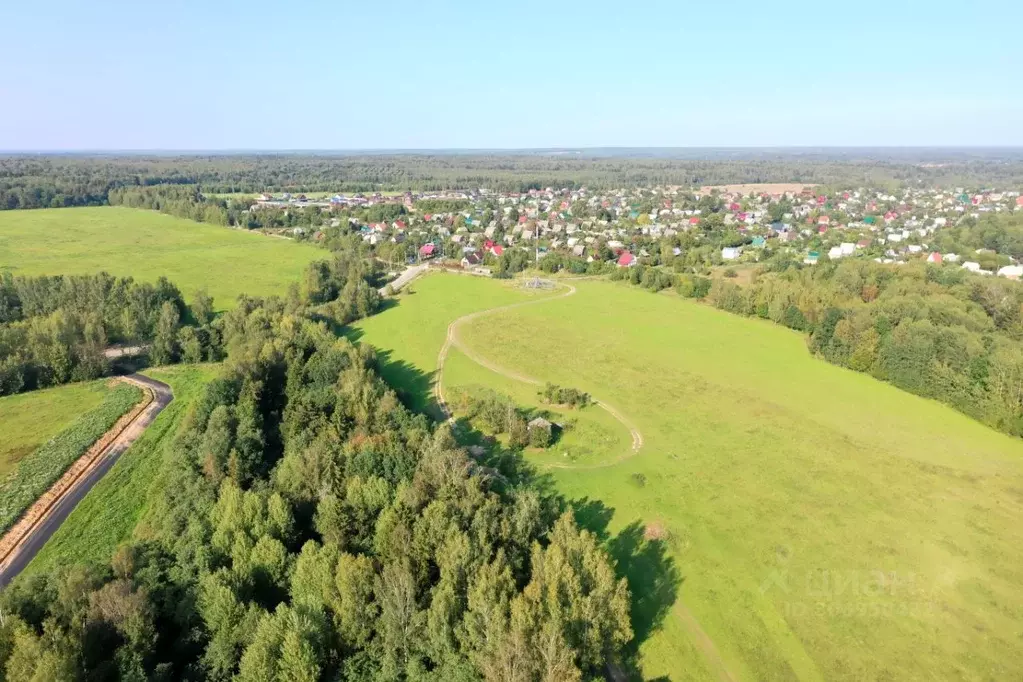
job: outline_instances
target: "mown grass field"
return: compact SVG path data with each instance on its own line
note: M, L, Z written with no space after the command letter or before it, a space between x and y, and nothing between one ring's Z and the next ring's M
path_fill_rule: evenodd
M309 262L326 258L326 252L313 246L243 231L202 224L150 211L120 207L81 208L8 211L0 212L0 268L16 275L65 274L89 274L105 270L115 275L130 276L142 281L155 281L161 274L176 284L187 301L199 287L206 287L219 311L232 307L238 295L243 293L254 296L284 294L289 284L299 281L304 268Z
M25 457L51 438L68 427L82 414L98 406L109 392L108 380L103 380L73 384L0 398L0 478L4 477Z
M993 431L944 406L810 357L802 336L766 322L736 317L703 305L607 282L583 281L574 296L481 317L460 331L468 347L511 370L584 390L613 403L642 430L646 444L638 454L606 468L548 469L550 479L592 526L606 526L608 544L633 585L642 675L675 679L1020 679L1023 671L1023 443ZM424 376L428 385L448 321L467 311L492 307L518 294L498 282L437 275L416 284L417 293L362 324L355 336L386 350L388 361L402 365L388 379L416 378L409 392L420 395ZM481 369L466 368L451 358L444 382L487 382Z
M200 397L205 384L217 374L219 364L182 365L144 370L146 375L170 385L175 398L74 510L25 570L22 575L49 571L64 565L93 562L103 564L109 561L119 543L129 539L146 510L154 488L158 483L161 467L182 419L194 401Z

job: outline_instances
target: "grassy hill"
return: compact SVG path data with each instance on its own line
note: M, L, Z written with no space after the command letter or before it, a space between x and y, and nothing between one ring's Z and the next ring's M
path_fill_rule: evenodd
M765 322L732 316L706 306L606 282L583 281L575 296L480 317L460 330L466 346L505 368L586 391L617 406L644 434L642 450L609 467L548 468L550 479L565 496L578 502L582 519L604 532L637 597L634 611L644 677L768 679L827 679L1016 678L1023 675L1023 493L1023 443L993 431L951 409L810 357L803 336ZM359 325L352 334L382 349L392 375L424 404L448 323L456 316L527 296L496 281L434 275L414 285L418 293ZM445 387L483 384L526 402L530 391L452 354L445 372ZM607 447L627 449L628 437L622 434Z
M0 212L0 269L19 275L61 274L87 274L105 270L113 274L151 282L163 274L178 286L187 301L199 287L206 287L219 311L231 307L240 293L256 296L286 293L288 284L298 281L308 262L325 258L327 254L313 246L243 231L201 224L153 212L121 207L97 207Z
M0 398L0 473L0 479L14 468L20 460L57 434L67 428L83 414L99 406L110 390L106 379L69 385Z

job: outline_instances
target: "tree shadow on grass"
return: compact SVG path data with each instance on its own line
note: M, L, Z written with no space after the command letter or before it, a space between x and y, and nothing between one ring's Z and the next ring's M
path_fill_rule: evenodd
M495 440L472 430L469 424L460 421L456 426L456 436L460 443L482 446L485 450L475 459L482 465L501 473L501 483L524 483L540 491L555 509L571 509L579 526L593 533L615 561L617 576L626 578L631 592L630 618L634 637L623 653L619 666L629 679L641 679L639 652L640 646L659 630L673 607L684 579L669 551L670 530L659 527L650 529L638 519L613 535L609 529L615 510L599 500L587 498L567 500L559 493L550 474L539 470L525 459L521 450L505 447Z
M639 664L639 647L659 630L674 604L684 580L664 538L651 537L645 525L639 520L633 522L614 535L609 532L608 527L615 511L599 500L583 499L569 502L579 526L595 533L615 561L617 575L627 579L632 596L630 614L634 637L623 654L622 667L630 679L642 679Z
M437 371L427 372L406 361L393 358L393 350L383 350L373 347L375 358L375 369L379 375L396 394L403 405L414 412L424 413L437 420L443 419L443 415L433 393L433 382ZM364 334L360 329L348 326L343 328L342 335L353 343L359 343Z

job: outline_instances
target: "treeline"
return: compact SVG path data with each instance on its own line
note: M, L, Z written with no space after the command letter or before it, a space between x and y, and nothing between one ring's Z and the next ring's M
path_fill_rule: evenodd
M455 444L446 425L434 430L425 417L408 412L375 374L373 351L353 345L276 299L242 306L223 315L229 361L191 411L173 447L162 482L132 542L120 548L108 567L73 567L17 581L0 595L0 664L9 679L403 680L577 680L598 678L631 638L629 590L592 534L577 528L570 512L529 485L486 476Z
M162 276L153 284L107 275L15 277L7 273L0 275L0 396L108 375L111 363L105 352L112 344L142 346L152 364L163 365L181 361L190 363L221 360L225 350L222 342L226 321L214 316L213 301L205 291L197 291L187 305L177 287ZM373 264L355 254L343 252L328 260L309 263L300 287L296 286L289 299L293 309L314 305L318 315L340 325L374 313L381 303L377 288L380 273ZM252 306L251 299L241 298L240 306Z
M207 327L213 302L199 294L190 312L177 288L162 276L154 285L101 273L96 275L65 276L13 277L9 274L0 275L0 395L104 376L109 370L104 350L112 343L151 344L151 357L156 364L174 362L181 349L190 361L217 357L217 340ZM186 332L181 331L181 318L189 312L199 328Z
M271 207L249 210L254 201L244 198L221 198L201 192L195 185L159 185L151 187L114 189L109 192L109 204L158 211L165 214L209 224L247 229L304 227L318 228L324 224L324 214L319 206L293 207ZM405 213L402 206L380 204L365 209L371 216L375 213L389 214L393 209L399 214Z
M715 281L707 297L714 306L740 314L760 317L809 333L809 350L833 363L872 375L918 395L939 400L990 426L1016 436L1023 436L1023 286L1007 279L972 275L957 267L928 266L923 263L894 267L863 260L846 260L804 268L791 263L777 263L774 271L762 275L746 288L724 280Z
M424 191L487 188L498 191L524 191L549 187L577 187L606 188L663 184L685 186L769 182L801 182L832 186L892 186L911 183L941 186L1008 186L1023 183L1023 161L1010 151L972 157L954 153L927 157L940 163L921 164L913 155L893 155L892 150L864 150L856 154L819 150L815 153L760 152L748 149L728 152L672 150L654 156L647 150L626 150L619 154L456 153L450 154L304 155L127 156L49 155L0 157L0 209L105 204L112 189L161 185L184 185L210 193L293 192L336 191L349 193L388 190Z
M235 202L206 198L196 186L180 185L162 185L153 187L112 189L109 193L109 204L159 211L166 214L195 221L224 226L258 227L259 225L249 225L248 202Z

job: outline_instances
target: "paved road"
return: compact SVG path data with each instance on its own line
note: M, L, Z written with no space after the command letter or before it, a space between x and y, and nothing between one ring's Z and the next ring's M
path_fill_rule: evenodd
M410 266L404 271L394 280L379 290L380 295L385 295L388 285L394 293L399 291L410 282L428 269L430 263L425 263L418 265Z
M173 399L170 386L137 373L123 378L141 387L146 387L153 391L154 400L107 448L99 457L94 465L58 500L11 554L0 566L0 587L4 587L25 568L79 503L99 480L106 474L124 452L140 436L156 417Z

